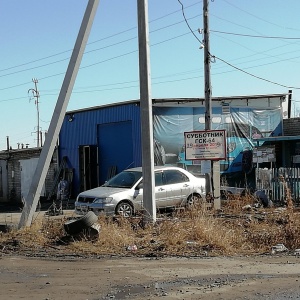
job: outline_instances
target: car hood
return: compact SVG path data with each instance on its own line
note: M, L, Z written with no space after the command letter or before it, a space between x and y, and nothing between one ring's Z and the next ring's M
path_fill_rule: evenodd
M109 197L117 193L119 193L130 190L128 188L124 188L106 187L102 187L102 186L100 187L85 191L79 194L78 197Z

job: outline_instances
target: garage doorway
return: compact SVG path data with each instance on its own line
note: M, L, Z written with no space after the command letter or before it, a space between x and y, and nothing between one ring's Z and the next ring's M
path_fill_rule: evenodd
M99 185L98 178L98 159L97 155L98 153L97 146L95 145L81 145L83 146L79 146L79 158L80 180L80 191L83 191L97 187Z
M98 124L98 142L99 148L98 152L99 162L99 183L102 184L113 175L110 170L114 170L115 174L120 172L125 169L132 167L134 167L133 150L132 121L125 121L121 122L102 124Z

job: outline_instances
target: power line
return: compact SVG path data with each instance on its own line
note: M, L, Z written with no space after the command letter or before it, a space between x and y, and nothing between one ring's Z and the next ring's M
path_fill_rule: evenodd
M34 60L28 62L3 69L0 69L0 72L2 72L17 68L34 63L47 59L67 53L72 51L72 49L69 49L46 57ZM135 27L130 28L108 36L94 41L87 44L87 46L106 40L131 31L137 29L136 25ZM149 23L152 23L167 17L171 15L179 12L181 10L177 10L163 16L150 21ZM177 24L181 23L182 22L177 22L179 23L172 24L161 28L156 30L151 31L152 33L159 30L164 29ZM186 6L187 9L199 4L202 1L198 2L200 1L197 2ZM90 51L85 51L85 54L92 52L97 50L92 50ZM70 58L68 58L61 60L62 61L67 60ZM191 19L196 17L200 15L190 18ZM53 63L60 62L60 61L57 61ZM103 49L105 48L101 48L99 49ZM118 43L114 44L117 45ZM127 40L132 40L130 39L129 39Z
M181 1L179 0L178 1L180 4L182 8L181 7L182 14L184 18L185 22L190 30L191 32L197 40L201 43L203 42L199 40L197 36L196 36L194 32L191 28L186 18L184 10L185 9Z
M125 86L118 88L119 87L106 88L91 90L80 91L76 91L76 87L73 91L74 94L79 93L84 93L97 92L111 90L115 90L127 88L133 88L138 86L136 85L129 85L131 86L123 87ZM199 69L194 69L196 70L191 70L178 73L170 74L162 76L154 77L153 76L153 80L155 80L161 78L176 76L181 75L186 75L192 73L199 73ZM175 82L190 80L200 78L204 76L196 76L194 77L190 77L173 80L169 80L157 82L153 82L153 85L160 84ZM137 83L137 81L123 81L125 82L121 82L111 83L103 85L93 86L93 88L121 85L133 83ZM269 63L261 64L253 66L247 68L246 69L252 68L255 68L272 64L284 61L282 59L279 61ZM26 98L27 97L17 97L19 98L14 98L2 100L0 100L0 102L4 102L18 100ZM245 70L245 68L243 69L237 67L232 64L229 65L235 70L238 71L243 71ZM223 71L225 72L211 73L214 75L218 75L230 73L232 71ZM42 93L43 96L47 96L58 95L55 93L45 93L47 94ZM226 62L218 57L214 56L214 58L224 62L228 65L229 63ZM63 75L65 73L59 73L61 74L56 74L55 76L59 75ZM89 87L87 87L82 87L82 89L85 89ZM43 78L54 77L52 76L54 75ZM286 85L282 85L283 87L287 87ZM252 73L246 72L250 74ZM254 76L257 76L255 75L251 74Z
M300 89L300 87L293 87L284 85L270 80L266 79L262 77L257 76L242 69L235 66L220 58L215 56L211 56L223 62L231 67L248 75L261 80L277 85L283 87L291 89Z
M275 39L298 40L300 40L300 37L293 37L271 36L253 35L228 32L215 30L210 30L210 32L220 33L230 35L250 37L256 38ZM10 67L5 69L1 69L0 72L1 72L16 68L37 62L57 56L71 51L72 50L67 50L46 57L18 65ZM47 66L64 61L68 60L70 58L66 58L57 61L38 66L2 75L0 77L6 76L13 75L17 73L28 71L30 70ZM105 49L109 47L115 46L128 41L135 39L137 37L133 37L107 46L85 52L85 54L91 53L97 51ZM131 28L117 33L89 43L89 45L111 38L130 31L137 28L133 27ZM190 27L184 14L184 9L192 7L195 5L199 4L199 2L186 6L185 8L180 0L178 0L182 7L181 9L184 16L185 21L190 30L198 41L201 42ZM151 31L151 33L173 26L178 24L182 22L178 22L173 24L165 26L156 30ZM155 19L150 22L153 22L162 19L177 12L181 10L176 11ZM198 15L188 19L189 20L197 17L201 15ZM231 5L233 4L228 3ZM15 87L17 86L12 86Z
M251 13L250 12L243 9L231 3L226 0L222 0L231 6L234 7L239 10L255 18L264 22L272 25L278 27L282 28L286 30L287 29L299 31L299 29L291 28L287 28L277 24L273 22L271 22L265 19Z
M23 72L43 67L64 61L68 60L68 58L66 58L61 60L53 62L23 70L20 70L12 73L1 75L0 76L1 77L12 75ZM106 62L137 52L137 50L134 50L127 53L126 53L101 61L85 66L81 67L81 69L87 68L92 66ZM136 37L128 39L127 39L107 46L89 51L85 53L85 54L105 49L110 47L115 46L128 41L135 39ZM151 46L155 46L186 35L189 33L185 33L178 36L159 42L151 45ZM30 82L28 82L20 84L4 88L0 88L0 90L4 90L13 88L24 85L26 85ZM63 72L61 73L55 74L48 76L40 78L40 80L48 79L49 78L60 75L64 74ZM211 32L230 34L235 35L235 34L234 33L229 33L218 31L216 31L212 30ZM202 43L199 38L195 35L194 31L191 31L200 44L201 43ZM264 37L267 38L284 38L282 37ZM261 37L263 36L250 36L252 37ZM166 28L167 26L166 27L158 29L159 30ZM294 39L299 39L300 41L300 38L291 38ZM245 36L249 36L251 35L243 35ZM188 24L187 19L186 22ZM236 34L237 35L241 35L240 34ZM192 30L191 28L188 29ZM179 23L174 23L177 24ZM285 38L288 39L290 38Z
M52 62L37 66L13 72L0 75L0 78L28 71L44 67L58 63L69 60L69 57L63 59ZM84 55L109 48L115 46L119 45L126 42L137 39L137 36L134 36L134 37L123 40L118 42L95 49L87 51L85 51ZM180 21L160 28L155 30L152 30L151 33L153 33L179 24L185 21ZM201 15L196 15L196 16L189 18L189 20L193 19L200 16ZM8 70L17 67L6 68L5 70ZM55 55L51 55L53 56L49 56L45 59L52 57L57 56ZM43 59L38 59L40 60L35 60L34 62L40 61ZM124 56L122 55L117 57L116 58L118 58ZM66 52L61 52L60 54L64 53L69 51L64 51ZM85 68L90 66L84 66L86 67L82 67L80 68ZM113 59L115 58L112 58L107 60L107 61ZM22 65L26 65L30 63L26 63ZM99 63L95 63L95 65L97 64ZM0 72L2 71L4 70L0 70ZM183 36L181 35L182 36L177 36L179 37ZM138 50L134 51L137 52L137 51ZM128 54L123 54L126 55Z
M256 38L271 39L276 39L293 40L300 40L300 37L290 37L274 36L270 36L256 35L244 34L228 32L214 30L210 30L210 32L220 33L230 35L240 36Z
M128 52L124 54L104 60L82 67L81 68L81 69L91 67L95 65L107 62L133 53L137 52L137 50L133 50L135 51ZM184 20L189 28L190 32L192 32L194 36L198 41L198 42L202 43L195 34L194 32L189 25L188 20L185 16L184 13L184 8L181 2L179 1L178 1L181 5L182 6L181 10L184 16ZM87 53L106 48L134 39L135 38L130 38L101 48L88 51ZM154 44L151 46L155 46L169 41L183 36L188 34L190 33L186 33ZM40 80L44 80L53 77L66 74L63 72L55 74L53 74L45 77L41 77ZM30 84L27 82L16 85L0 89L0 90L4 90ZM171 25L165 26L154 31L157 31L180 23L182 22L178 22ZM231 64L228 63L229 66L233 67L237 70L242 71L242 69L237 67L235 67ZM14 99L0 100L0 102L1 102L13 100L17 100L19 98L12 98ZM222 59L215 56L210 56L216 58L220 60ZM257 76L252 74L255 78L261 78ZM56 56L54 55L52 56L47 56L50 57ZM122 32L126 32L128 30L126 30ZM220 31L212 31L214 32L218 32ZM219 32L221 33L225 33L227 32ZM192 5L199 4L197 3L196 3ZM198 16L200 15L193 17L194 18ZM61 52L61 53L65 53L66 51L65 52ZM229 33L227 34L231 34L233 33ZM254 37L258 37L260 36L256 36ZM47 63L45 66L48 65ZM225 60L222 61L225 62ZM284 86L286 85L281 85Z
M67 50L62 52L61 52L42 58L38 59L25 63L10 67L3 69L0 70L0 72L8 71L9 70L20 67L34 63L47 59L63 54L68 52L72 50Z
M216 58L231 67L237 70L255 78L271 83L276 85L291 89L300 89L300 87L292 87L281 84L264 78L257 76L242 69L235 66L220 58L216 56L209 53L209 56L215 61ZM202 43L199 39L194 33L194 32L189 25L184 13L184 7L180 0L178 0L182 7L182 13L187 25L191 32L195 37L198 41L198 42Z
M300 38L276 37L265 36L253 35L249 35L237 34L229 32L211 30L209 31L213 32L232 35L252 37L261 38L284 39L300 39ZM22 70L7 74L1 75L0 76L1 77L15 74L20 72L24 72L30 70L43 67L64 61L69 59L67 58L61 60L34 67L28 69ZM118 58L137 52L137 50L135 50L115 57L82 67L80 68L82 69L90 67L99 64ZM85 54L105 49L109 47L115 46L128 41L135 39L137 37L133 37L107 46L92 50L86 52ZM184 7L181 1L179 0L178 1L181 5L181 10L184 17L184 20L192 33L199 43L202 43L191 28L185 16L184 11ZM90 43L90 44L98 42L120 34L129 31L133 28L125 30L120 33L115 34L97 41ZM0 89L0 90L4 90L14 88L23 85L27 85L28 82L16 85ZM155 46L171 40L182 36L187 34L184 34L179 36L168 39L169 40L162 41L152 45ZM156 30L152 31L153 32L161 30L178 24L182 22L178 22L173 24L160 28ZM40 78L42 80L57 76L64 74L65 73L60 73ZM60 54L68 52L69 50L60 53L56 54L46 57L45 59L53 57ZM165 17L178 11L177 11L156 19L154 21ZM186 7L191 7L199 3L195 3ZM6 70L11 69L17 67L17 66L5 69ZM200 16L198 15L188 19L194 18ZM32 61L35 62L42 60L42 59ZM25 65L30 63L25 63Z
M138 50L135 50L113 57L88 65L82 67L79 69L84 69L100 64L119 58L135 53L137 53ZM176 39L189 34L189 32L182 34L157 43L150 45L152 46L156 46L169 41ZM26 82L24 83L23 83L7 87L3 88L0 88L0 91L6 90L14 88L21 86L27 85L31 82ZM42 77L39 78L40 81L46 79L53 77L66 74L64 73L66 72L59 72L61 73L53 74L48 76Z

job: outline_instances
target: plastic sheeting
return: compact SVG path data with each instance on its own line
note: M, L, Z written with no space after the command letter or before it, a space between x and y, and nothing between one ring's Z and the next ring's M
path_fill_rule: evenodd
M221 172L234 172L241 171L250 172L252 167L251 152L250 152L255 145L255 138L282 135L282 112L280 107L264 109L256 109L248 107L237 107L227 106L226 110L221 107L212 107L211 128L213 130L225 129L227 134L227 157L226 161L221 161ZM154 138L159 148L155 155L157 164L175 164L187 168L191 165L200 164L199 162L185 161L184 140L184 132L191 131L205 130L205 107L157 107L153 107L154 129Z

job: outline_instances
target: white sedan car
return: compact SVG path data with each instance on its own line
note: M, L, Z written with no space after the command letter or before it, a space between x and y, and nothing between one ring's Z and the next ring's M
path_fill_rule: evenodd
M122 215L126 217L132 216L143 207L143 187L142 168L138 167L125 170L115 176L99 187L89 190L83 192L78 195L75 204L75 212L80 215L86 214L89 210L97 214L103 213L107 215ZM155 197L157 209L161 209L171 207L188 206L201 199L205 198L205 179L196 177L189 172L181 168L169 166L164 166L160 167L155 167Z

